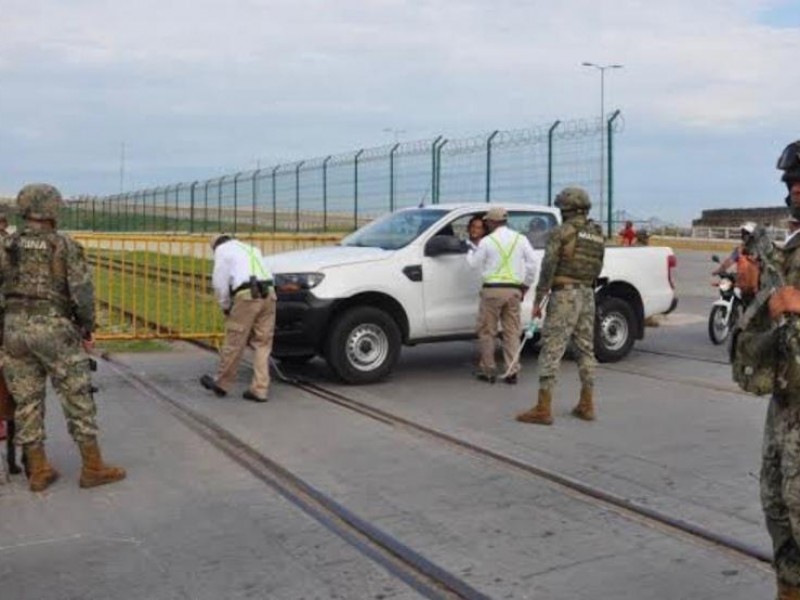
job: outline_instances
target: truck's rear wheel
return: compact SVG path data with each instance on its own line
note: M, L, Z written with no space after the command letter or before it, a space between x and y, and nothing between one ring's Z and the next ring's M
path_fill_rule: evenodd
M391 316L377 308L366 306L359 306L350 309L334 319L334 325L327 339L325 357L332 370L347 383L356 384L372 383L383 379L390 373L399 357L401 346L401 334L398 326Z
M630 351L634 343L634 333L636 325L634 312L630 305L622 299L613 297L604 297L597 300L595 335L595 354L599 362L617 362L626 356Z

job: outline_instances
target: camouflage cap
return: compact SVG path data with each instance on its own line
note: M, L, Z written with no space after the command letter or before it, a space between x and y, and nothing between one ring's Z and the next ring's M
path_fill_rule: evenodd
M63 201L61 194L58 189L51 185L47 184L30 184L23 187L18 194L16 201L18 209L24 218L39 220L55 220L58 214L58 210Z
M591 207L591 202L588 193L583 189L579 187L566 187L557 195L554 204L560 209L566 211L588 211Z

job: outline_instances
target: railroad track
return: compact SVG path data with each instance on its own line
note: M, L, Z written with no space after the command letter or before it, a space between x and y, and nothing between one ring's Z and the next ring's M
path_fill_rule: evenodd
M309 515L427 598L438 600L490 600L490 597L476 589L464 580L440 567L392 536L359 517L340 504L210 419L175 399L157 385L118 361L109 361L110 367L137 389L161 403L164 408L193 431Z
M430 598L486 598L457 577L443 571L394 539L365 522L214 422L172 398L157 386L118 363L113 361L114 368L133 384L164 403L183 422L264 481L385 566L402 579ZM673 516L558 472L520 460L438 430L432 427L375 407L313 382L289 376L276 369L283 381L318 399L461 453L466 453L481 460L523 476L544 481L590 504L610 510L630 520L671 535L733 556L755 568L769 571L772 557L770 552L679 517ZM715 364L728 364L721 361L656 351L640 350L641 352ZM688 383L685 378L662 376L662 380ZM215 351L209 344L191 341L205 350ZM653 376L623 369L612 369L628 374ZM733 388L720 391L739 391Z

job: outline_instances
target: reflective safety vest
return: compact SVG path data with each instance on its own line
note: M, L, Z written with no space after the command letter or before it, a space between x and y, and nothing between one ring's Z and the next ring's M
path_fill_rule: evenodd
M500 284L521 285L522 281L514 272L511 263L511 259L517 244L522 236L516 233L514 239L507 251L503 247L495 237L490 235L488 239L492 241L497 248L501 258L501 262L498 268L491 274L484 276L484 284Z
M263 264L261 258L254 248L235 239L235 243L243 250L247 253L250 262L249 267L249 274L256 276L261 281L272 281L272 276Z

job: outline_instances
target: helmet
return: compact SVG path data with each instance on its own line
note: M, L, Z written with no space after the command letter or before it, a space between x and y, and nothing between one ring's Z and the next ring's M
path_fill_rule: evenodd
M752 235L757 227L757 224L751 221L743 223L740 227L740 232L745 233Z
M566 187L556 197L555 202L555 206L565 212L581 212L588 213L591 207L591 202L586 191L578 187Z
M776 168L784 172L781 179L786 185L789 190L793 183L800 182L800 139L789 144L782 152L777 162ZM786 203L788 207L791 202L790 197L787 195Z
M23 187L17 195L17 206L23 218L39 220L56 220L59 207L63 202L61 194L54 186L47 184L30 184Z

